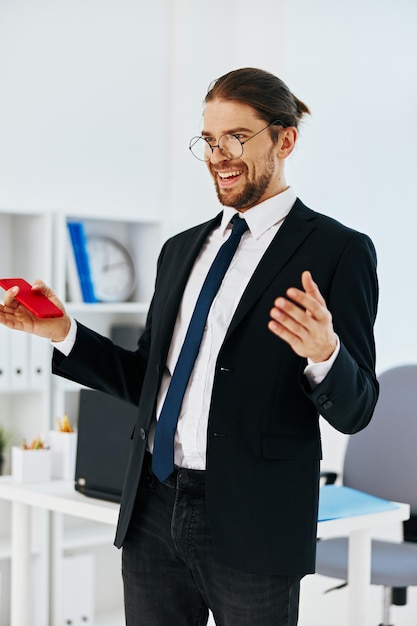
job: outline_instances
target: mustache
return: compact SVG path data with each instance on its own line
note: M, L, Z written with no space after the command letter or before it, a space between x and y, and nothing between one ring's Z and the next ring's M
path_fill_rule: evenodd
M225 164L221 166L213 166L211 163L209 166L210 172L213 174L224 172L233 171L238 171L247 172L248 170L246 164L242 162L237 162L230 160Z

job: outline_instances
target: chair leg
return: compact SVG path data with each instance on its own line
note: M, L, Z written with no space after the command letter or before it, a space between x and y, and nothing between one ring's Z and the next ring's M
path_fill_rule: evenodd
M383 622L378 626L394 626L390 624L390 611L392 595L392 589L389 587L384 587L383 592Z

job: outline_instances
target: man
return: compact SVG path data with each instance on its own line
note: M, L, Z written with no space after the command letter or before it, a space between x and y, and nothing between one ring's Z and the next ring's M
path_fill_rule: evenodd
M126 617L127 626L181 626L207 623L209 608L218 626L296 626L298 617L299 583L304 574L314 572L320 452L319 413L340 432L353 433L368 425L377 399L373 332L377 303L376 257L369 238L305 207L286 182L284 164L296 144L298 123L308 109L276 76L250 67L228 73L213 83L206 97L202 136L191 139L190 150L207 165L224 209L216 218L171 238L162 249L147 325L136 352L125 351L67 316L51 321L36 320L15 301L16 290L8 290L0 315L1 323L51 338L55 343L53 372L139 405L123 494L115 545L122 546ZM35 285L63 309L55 295L40 282ZM223 245L228 247L230 258L220 272ZM212 273L219 284L207 295ZM188 359L188 371L184 376L184 361ZM236 250L229 252L232 239Z

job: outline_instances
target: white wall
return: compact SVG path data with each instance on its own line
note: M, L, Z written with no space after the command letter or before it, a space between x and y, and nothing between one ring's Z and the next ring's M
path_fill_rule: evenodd
M166 190L163 182L167 153L163 141L169 125L167 114L167 85L169 50L168 25L169 14L165 2L138 2L130 0L0 0L0 205L2 209L57 210L133 214L158 216L166 202Z
M204 165L189 154L188 145L190 137L200 134L202 127L203 99L212 80L237 67L248 66L271 68L271 57L275 58L282 70L282 50L281 37L276 33L277 27L283 28L280 12L284 5L283 0L212 0L208 2L197 2L193 0L177 0L172 4L174 19L171 25L174 36L170 70L173 81L170 118L173 122L174 130L171 158L172 185L170 189L171 204L168 227L168 232L176 232L184 227L210 218L219 210L213 184Z

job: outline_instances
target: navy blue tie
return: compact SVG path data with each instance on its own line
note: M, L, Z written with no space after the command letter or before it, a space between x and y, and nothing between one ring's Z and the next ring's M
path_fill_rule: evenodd
M164 481L172 472L174 468L174 439L179 415L183 399L194 364L198 354L204 331L206 321L210 308L238 246L242 235L248 228L247 222L236 214L231 221L233 225L231 234L219 250L210 268L198 297L178 360L172 376L165 400L157 424L154 443L152 466L152 470L160 481Z

